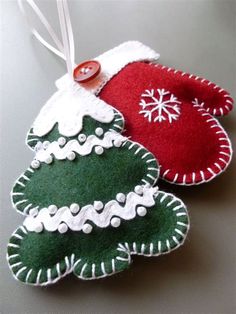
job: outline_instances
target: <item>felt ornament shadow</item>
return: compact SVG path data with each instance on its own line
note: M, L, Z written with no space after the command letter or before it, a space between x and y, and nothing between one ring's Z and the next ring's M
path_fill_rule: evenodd
M189 228L189 220L186 208L182 201L170 194L158 190L155 184L159 175L159 166L155 157L141 145L121 135L124 128L124 117L115 109L91 93L72 81L70 86L58 90L49 100L40 112L27 136L26 142L35 152L35 157L30 166L16 181L12 191L12 202L15 209L26 217L22 225L12 234L8 246L7 260L14 277L25 283L35 285L46 285L54 283L71 272L81 279L94 279L106 277L126 269L131 262L131 255L136 254L148 256L156 256L168 253L182 245Z

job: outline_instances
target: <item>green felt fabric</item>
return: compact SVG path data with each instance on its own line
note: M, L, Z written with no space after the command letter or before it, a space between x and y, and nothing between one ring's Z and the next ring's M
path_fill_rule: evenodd
M123 117L118 111L114 110L115 115L113 121L109 123L102 123L93 119L89 116L85 116L83 120L83 130L79 133L83 133L87 136L93 134L95 134L95 129L99 127L101 127L104 131L104 133L110 130L113 130L119 133L121 133L124 127L124 121ZM58 124L56 124L52 130L49 133L42 137L39 137L33 134L33 128L31 128L28 135L27 136L26 142L30 148L34 148L38 141L44 142L45 141L53 142L58 140L58 138L63 136L67 141L74 139L77 139L78 134L72 137L67 137L63 135L60 134L58 130Z
M94 226L93 231L87 235L81 232L75 232L69 231L64 234L44 231L41 233L29 232L23 227L18 228L11 238L8 247L8 262L14 276L21 281L33 284L49 284L56 281L68 273L73 271L76 276L85 279L93 279L107 276L127 268L131 261L130 254L138 254L152 256L169 252L183 243L189 224L187 212L185 207L181 201L170 194L159 192L156 198L156 202L153 207L148 209L148 214L144 217L135 216L137 217L130 221L123 221L118 229L110 227L105 229L98 228Z
M158 166L156 161L151 153L141 146L128 140L125 145L119 148L113 147L109 149L105 149L103 155L98 155L94 152L89 155L85 156L76 155L75 160L71 161L54 159L53 163L48 165L44 163L37 169L32 172L28 169L17 181L13 188L12 201L16 208L21 212L28 213L31 208L39 206L39 209L53 204L58 207L69 206L73 203L78 203L81 207L89 204L93 204L94 201L101 201L105 203L116 198L117 193L122 193L126 194L134 190L135 185L144 184L143 179L152 185L159 174Z
M147 208L147 214L143 217L137 216L130 221L121 220L121 225L117 228L110 226L104 229L96 226L93 222L89 221L93 228L91 233L87 234L81 231L76 232L69 230L65 233L43 231L39 233L27 231L25 227L19 227L13 234L9 242L7 260L15 278L23 282L36 285L45 285L53 283L72 271L78 277L84 279L94 279L108 276L127 268L131 262L131 254L138 254L150 256L167 253L183 244L189 225L188 216L184 204L172 195L159 191L155 198L155 205L151 208ZM102 155L97 155L93 149L92 153L86 156L77 155L73 161L54 159L51 164L41 163L38 169L29 168L17 179L12 192L12 200L15 208L22 213L29 214L30 209L37 207L39 211L43 208L53 204L59 208L63 206L69 206L73 203L77 203L82 207L97 201L107 202L115 199L118 193L126 194L134 190L135 186L147 184L154 185L159 175L159 167L154 156L139 144L127 140L122 146L105 149ZM97 122L89 117L84 118L82 132L86 135L95 134L96 127L101 127L105 132L111 129L119 132L123 131L124 123L123 117L115 110L115 117L112 123L105 124ZM28 144L33 148L38 141L54 141L61 137L56 124L52 131L43 137L36 137L32 134L28 135ZM66 140L75 139L77 136L66 138Z

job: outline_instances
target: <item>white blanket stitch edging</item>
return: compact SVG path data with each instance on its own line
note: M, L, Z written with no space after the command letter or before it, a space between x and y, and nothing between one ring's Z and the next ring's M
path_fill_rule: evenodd
M172 251L182 246L186 239L190 227L189 223L185 225L186 229L185 233L181 232L177 227L184 224L181 222L177 221L175 230L170 239L166 239L165 242L169 248L166 252L162 252L162 241L158 241L158 252L153 254L153 245L151 242L149 245L149 254L145 254L144 251L146 248L145 244L141 245L140 252L137 248L136 242L133 242L131 246L128 245L128 243L119 243L117 249L117 250L127 254L127 258L122 258L119 260L131 264L131 255L143 255L148 257L155 256L159 256L164 254L168 254ZM60 279L64 277L68 274L74 271L75 267L83 260L80 258L75 261L75 254L72 254L69 258L67 255L64 259L67 268L64 274L60 274L60 262L48 269L47 270L47 281L39 283L41 271L38 272L37 279L35 283L30 283L26 281L22 283L38 286L44 286L52 284L56 282ZM179 204L171 209L176 213L177 218L184 214L189 218L186 208L183 202L172 194L160 191L157 193L162 195L160 200L161 204L168 196L172 197L172 199L167 205L167 207L171 206L176 200ZM104 262L102 262L98 265L94 264L90 267L100 267L103 272L103 275L98 277L94 276L88 278L83 276L83 271L88 264L84 263L80 273L79 278L85 280L98 279L110 276L118 272L114 267L115 263L115 259L111 260L112 269L112 273L106 273L104 266ZM7 255L7 259L10 270L11 269L13 276L16 280L19 280L18 277L21 272L27 272L26 279L28 279L32 272L32 269L30 269L25 266L20 267L15 275L13 268L22 265L13 265L18 263L11 264L10 260L20 256L19 253L15 253L12 255ZM56 265L57 273L57 277L52 279L51 276L51 269ZM12 246L18 251L21 246L10 243L9 242L8 246ZM171 238L175 242L176 246L172 247L169 246ZM24 234L27 235L27 231L24 227L20 227ZM177 240L176 235L181 236L181 240ZM19 237L16 236L20 241L24 238L21 236ZM17 235L16 231L20 228L18 228L13 234ZM184 208L184 212L180 211ZM95 275L95 268L93 273Z

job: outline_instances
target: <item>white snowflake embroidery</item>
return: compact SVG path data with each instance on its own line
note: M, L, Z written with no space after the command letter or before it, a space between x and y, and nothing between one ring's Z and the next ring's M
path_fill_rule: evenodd
M157 94L153 88L152 90L147 90L140 96L143 97L139 103L142 108L142 110L138 112L145 115L143 116L147 118L149 122L160 122L168 120L171 124L175 120L177 120L180 114L180 108L179 104L181 104L174 95L167 91L163 89L157 89ZM148 100L142 99L144 98Z
M196 98L194 98L194 100L192 102L194 106L198 106L203 107L204 106L204 102L199 103L201 102Z

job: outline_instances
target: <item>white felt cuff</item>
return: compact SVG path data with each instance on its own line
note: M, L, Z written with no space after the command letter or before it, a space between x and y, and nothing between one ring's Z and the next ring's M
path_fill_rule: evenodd
M91 92L91 93L98 94L107 82L123 68L130 63L140 61L156 61L160 56L159 54L147 46L137 41L128 41L110 50L95 58L94 59L100 62L101 66L101 71L100 75L90 82L82 85L82 86ZM71 83L68 74L67 74L62 77L56 81L57 88L62 90L67 88Z

